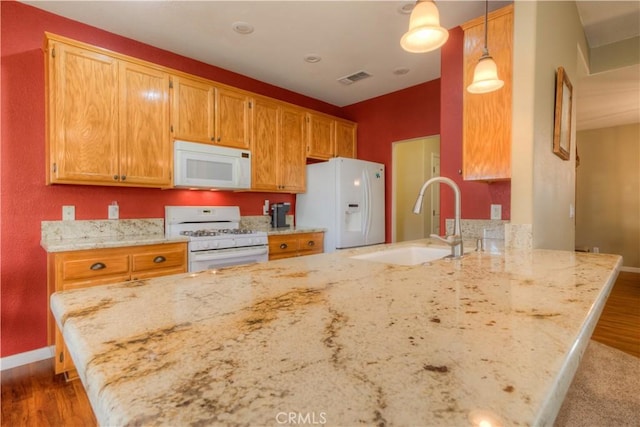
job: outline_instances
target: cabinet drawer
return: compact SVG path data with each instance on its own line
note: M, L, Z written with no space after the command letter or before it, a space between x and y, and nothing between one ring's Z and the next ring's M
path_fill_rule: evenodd
M180 244L178 245L167 245L155 246L146 250L134 253L132 256L132 273L142 272L146 271L182 267L186 267L186 244Z
M102 255L98 255L86 258L66 257L62 260L62 266L61 264L62 273L61 277L63 282L90 279L98 279L109 276L124 275L128 275L129 269L129 257L125 254L106 254Z
M323 233L308 233L310 234L299 235L299 249L300 255L309 255L323 252Z
M272 255L276 256L280 254L289 254L290 256L294 256L298 249L298 241L295 235L288 235L284 236L269 236L269 252L270 258Z

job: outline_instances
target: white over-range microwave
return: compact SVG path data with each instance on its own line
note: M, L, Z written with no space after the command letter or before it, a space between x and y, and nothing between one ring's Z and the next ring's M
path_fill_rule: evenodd
M174 186L180 188L234 189L249 189L251 185L251 160L249 151L240 149L176 140L174 144Z

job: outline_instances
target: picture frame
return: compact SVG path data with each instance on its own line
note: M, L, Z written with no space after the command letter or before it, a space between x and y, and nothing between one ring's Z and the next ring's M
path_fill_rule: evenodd
M563 67L558 67L556 74L555 103L554 129L553 142L553 153L564 160L569 160L570 156L571 133L572 113L572 86L568 76Z

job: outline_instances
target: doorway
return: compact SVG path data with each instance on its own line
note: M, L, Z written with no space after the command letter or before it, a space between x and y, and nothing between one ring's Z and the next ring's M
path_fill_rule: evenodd
M413 214L413 207L420 189L424 182L433 176L439 176L440 152L440 135L395 142L392 147L392 242L399 242L420 239L427 237L432 233L439 233L440 207L439 186L433 186L424 194L423 208L420 214Z

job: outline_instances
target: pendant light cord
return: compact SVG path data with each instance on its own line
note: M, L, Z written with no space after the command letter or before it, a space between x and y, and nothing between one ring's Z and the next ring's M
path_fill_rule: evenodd
M484 31L485 29L484 40L484 44L483 57L489 56L488 47L488 0L485 0L485 26Z

